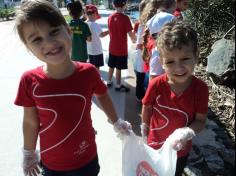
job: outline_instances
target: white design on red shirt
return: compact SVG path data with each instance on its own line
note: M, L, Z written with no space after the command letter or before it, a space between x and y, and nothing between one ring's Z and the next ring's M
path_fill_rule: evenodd
M78 127L81 122L84 112L86 105L86 98L83 96L79 94L60 94L42 95L36 95L36 93L35 93L38 86L38 84L34 87L33 92L33 96L37 98L42 98L59 97L72 96L81 97L84 101L84 106L80 117L78 122L75 126L75 127L71 129L71 130L62 140L51 146L41 151L41 155L42 154L58 146L68 139ZM39 132L39 134L45 133L55 122L56 124L57 116L57 112L55 110L47 108L40 107L36 106L41 110L44 110L53 112L55 115L53 121L46 127Z
M181 110L174 108L173 108L166 106L160 104L158 100L160 99L161 95L159 95L158 97L157 95L156 101L157 105L161 108L162 108L172 111L176 111L184 115L183 117L187 118L186 119L185 126L187 126L189 122L188 118L189 120L189 118L187 113ZM153 131L156 131L161 130L168 127L169 122L169 118L164 114L156 107L153 107L153 109L159 113L166 121L166 123L162 126L158 128L153 128L149 130ZM149 143L149 145L160 145L164 144L165 141L155 142L151 141L153 142Z

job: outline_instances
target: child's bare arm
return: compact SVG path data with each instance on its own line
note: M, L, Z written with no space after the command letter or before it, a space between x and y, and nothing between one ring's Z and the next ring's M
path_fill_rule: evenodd
M88 36L90 37L87 37L86 41L89 42L93 41L92 40L92 36Z
M111 99L107 91L105 94L101 95L96 95L96 97L103 109L105 113L108 117L109 118L109 122L114 126L114 130L120 135L126 135L130 134L130 129L131 131L132 127L130 123L119 118L118 117L117 115Z
M131 30L128 34L130 38L133 43L136 43L137 38L135 34L136 33L132 31Z
M189 127L196 133L194 134L200 133L205 127L207 116L207 114L203 114L197 113L194 121Z
M23 155L23 164L22 164L24 175L37 175L40 173L39 166L39 155L37 151L35 150L36 148L37 140L39 132L39 127L40 125L36 109L35 107L24 107L24 111L23 128L24 142L24 146L22 151Z
M40 125L39 120L37 114L36 108L34 107L24 107L24 113L23 126L24 144L24 149L29 150L33 150L36 148L37 138L38 140L39 127Z
M117 114L114 107L111 99L108 93L106 93L102 95L96 95L96 97L103 109L103 110L109 119L112 123L116 122L118 119Z
M150 119L152 115L152 106L148 105L150 106L144 105L143 105L142 109L142 113L141 117L142 119L142 123L145 123L148 127L150 123Z
M109 33L108 29L107 31L102 32L99 36L100 37L104 37L108 35Z

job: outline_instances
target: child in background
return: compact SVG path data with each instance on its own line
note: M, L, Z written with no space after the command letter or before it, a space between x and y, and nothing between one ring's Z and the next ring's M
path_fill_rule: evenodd
M173 14L174 16L180 19L183 19L184 18L182 12L186 11L188 9L189 5L189 0L176 0L176 9L174 13Z
M145 91L147 87L149 80L149 65L151 54L150 55L152 48L155 48L156 44L155 40L153 40L149 33L147 29L146 28L146 33L144 29L143 40L142 58L144 62L144 70L145 74L144 85ZM139 20L142 25L142 26L146 26L146 23L157 13L157 9L160 7L162 2L159 0L152 0L148 2L145 7L142 14L141 15Z
M166 73L150 81L147 91L143 100L141 133L144 140L147 140L147 144L155 149L159 149L168 137L172 144L174 149L178 151L178 155L177 168L175 176L181 176L184 168L186 165L188 155L191 149L192 144L191 139L198 133L204 129L208 110L208 87L204 82L193 75L195 65L198 61L198 44L197 33L192 29L190 25L186 24L182 21L173 21L168 23L163 27L158 36L157 42L158 51L160 51L160 61Z
M140 19L135 23L134 27L134 31L136 34L137 35L136 48L134 62L134 69L136 76L136 92L135 90L136 98L137 102L141 102L141 101L145 94L145 90L144 83L146 72L145 74L144 67L144 62L142 58L143 42L143 35L145 27L144 25L140 23ZM139 5L139 9L140 15L141 16L144 9L147 3L148 5L149 1L150 0L142 0Z
M73 34L72 41L72 60L77 61L83 62L87 62L88 56L87 49L87 45L86 41L91 42L92 40L91 35L92 35L87 23L84 22L81 18L83 11L83 5L81 1L79 0L78 1L72 0L68 0L67 3L67 8L72 19L69 24L71 30Z
M161 66L159 59L159 52L157 51L155 46L157 45L155 40L158 33L161 29L164 24L173 20L174 18L175 17L171 14L174 12L176 5L175 0L158 0L160 5L155 16L148 21L146 25L147 27L147 31L145 32L149 33L151 39L150 39L152 44L153 43L149 49L150 51L150 57L149 66L150 70L149 71L150 79L151 79L164 73L164 71L162 67Z
M115 90L118 91L125 92L129 92L130 90L128 87L124 86L121 82L121 70L127 69L128 67L128 44L127 35L128 33L130 37L133 42L134 43L136 39L135 35L132 30L133 30L132 24L130 19L126 14L125 16L124 11L126 6L127 0L113 0L113 5L116 10L117 11L110 16L109 17L108 22L108 26L110 38L109 49L109 58L108 63L109 69L107 85L109 87L113 86L112 79L115 67L116 69L116 85Z
M95 67L88 63L74 62L71 60L70 53L72 47L71 36L71 32L63 16L60 12L51 2L44 0L28 0L23 2L17 14L15 26L20 38L28 50L32 52L44 65L38 67L27 71L22 75L15 101L16 105L23 106L24 110L23 121L23 133L24 137L23 156L23 170L25 176L35 176L40 172L39 163L42 162L43 176L97 176L100 170L95 139L95 133L90 114L92 102L92 96L95 95L102 108L108 117L109 122L113 124L116 131L120 134L124 135L128 134L131 127L129 123L118 118L109 95L105 84L101 81L100 76ZM36 148L38 136L40 139L40 162Z
M99 70L100 67L105 65L104 64L103 53L102 45L100 37L104 37L108 35L109 33L109 31L104 31L103 33L102 29L98 23L96 23L96 20L100 18L100 14L99 16L97 7L91 4L88 5L86 5L86 12L88 19L87 23L92 33L92 40L91 42L87 42L87 47L89 58L89 62L95 66Z

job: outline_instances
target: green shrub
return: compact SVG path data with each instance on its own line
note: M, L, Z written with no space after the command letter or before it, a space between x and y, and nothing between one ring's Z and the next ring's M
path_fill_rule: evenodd
M219 39L223 37L235 24L235 0L191 0L190 3L190 9L187 14L187 16L195 26L195 27L199 34L199 41L202 52L201 55L204 59L208 55L211 50L211 47L214 42ZM232 38L233 37L234 39L234 30L226 36Z
M15 9L11 8L7 9L0 8L0 20L9 20L9 19L14 17L15 15Z

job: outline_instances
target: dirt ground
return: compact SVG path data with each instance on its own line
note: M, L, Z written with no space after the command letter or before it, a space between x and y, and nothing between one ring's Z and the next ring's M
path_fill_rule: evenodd
M210 96L209 97L209 107L211 110L214 118L213 120L217 122L217 124L224 127L227 131L232 140L232 145L235 146L235 89L232 89L228 87L221 85L216 85L212 80L207 74L206 69L207 68L201 65L196 66L196 76L200 78L206 82L209 87Z

